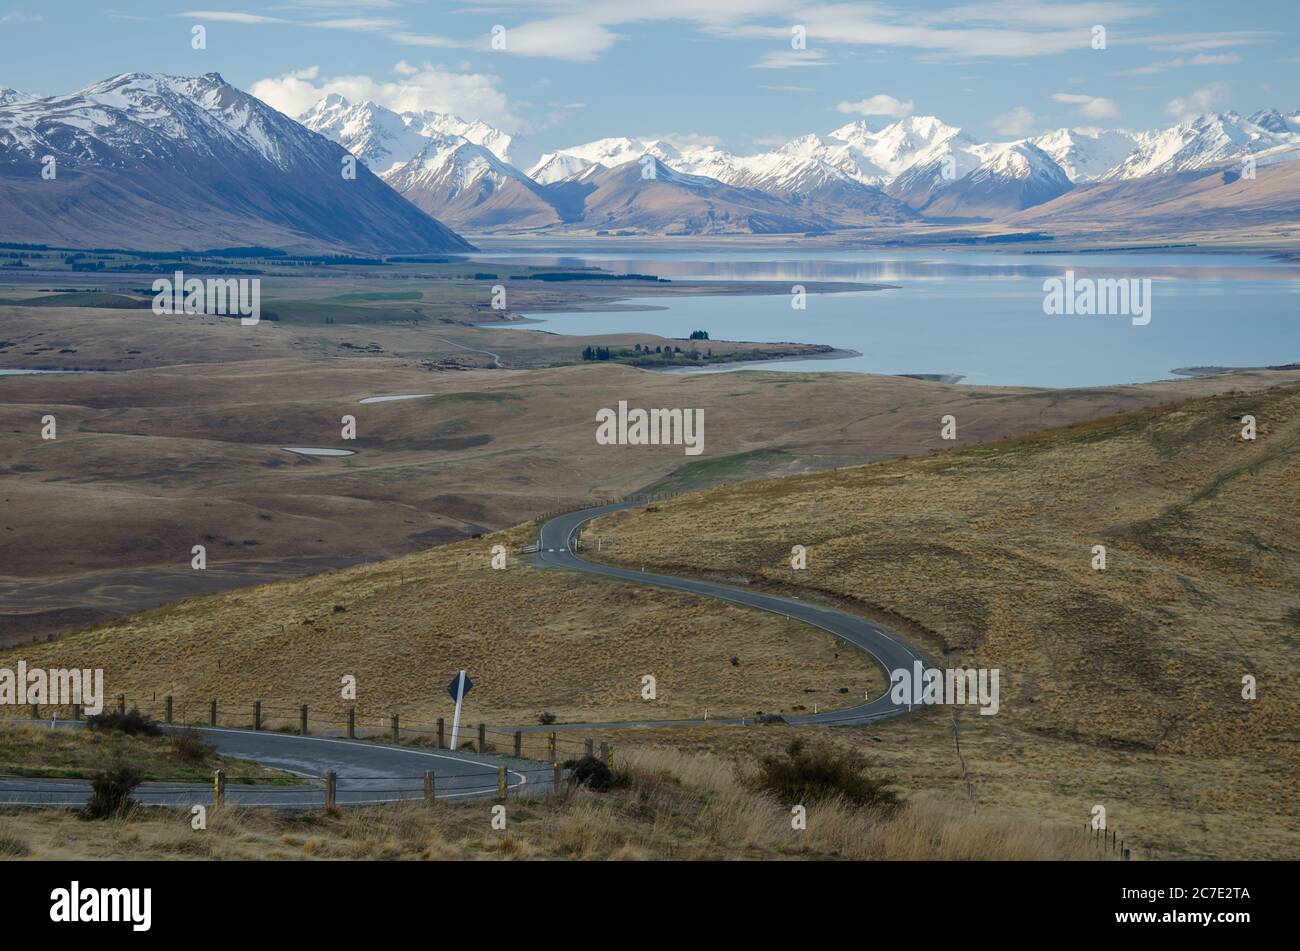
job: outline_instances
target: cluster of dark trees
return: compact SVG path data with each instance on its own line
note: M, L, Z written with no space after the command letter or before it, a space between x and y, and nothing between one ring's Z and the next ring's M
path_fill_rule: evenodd
M582 353L584 361L597 361L614 359L625 356L650 355L663 355L668 357L683 354L682 348L674 346L665 347L661 345L653 348L636 343L632 352L625 349L614 353L607 347L586 346ZM692 359L699 359L701 355L699 351L693 349L686 354ZM711 358L713 353L710 348L704 356Z

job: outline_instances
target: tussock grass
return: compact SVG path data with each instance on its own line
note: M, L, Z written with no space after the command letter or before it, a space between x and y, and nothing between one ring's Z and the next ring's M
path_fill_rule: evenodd
M228 782L294 784L302 781L292 774L217 754L203 743L184 738L185 734L152 736L104 730L51 728L37 725L0 721L0 775L88 779L120 763L129 764L138 770L143 781L185 782L210 782L215 769L224 769Z
M348 703L341 699L341 676L357 677L358 729L382 733L396 710L403 723L425 727L451 712L445 693L428 689L464 667L476 684L464 707L468 722L531 723L545 710L563 721L744 715L762 710L843 706L884 688L879 671L857 652L838 648L833 638L796 622L703 598L598 580L534 566L512 551L505 571L490 568L490 550L498 543L514 549L532 540L534 529L523 527L381 563L187 601L46 644L0 652L0 665L25 659L30 667L103 667L108 697L124 693L145 712L160 718L170 692L177 722L207 722L209 698L219 698L222 724L251 724L254 699L262 699L265 728L297 727L299 704L308 703L313 731L343 728ZM641 698L641 677L656 676L658 699L650 704ZM0 716L26 714L12 707L0 709Z
M536 800L509 800L505 831L490 829L491 803L408 803L344 810L336 814L275 812L231 807L209 810L207 831L190 831L188 812L140 808L124 818L80 824L65 810L0 811L0 855L9 858L131 858L285 860L444 860L865 859L1096 859L1083 836L1012 817L975 816L961 805L925 797L887 815L832 798L809 807L806 831L791 828L789 809L754 788L750 776L717 756L648 749L631 754L626 765L627 782L606 793L579 787Z
M771 481L723 487L599 519L589 530L607 540L605 560L671 573L748 580L759 587L828 600L889 624L953 666L1001 669L1001 712L993 717L963 716L963 745L973 752L980 804L1004 802L1085 822L1091 803L1119 805L1127 830L1166 856L1292 857L1300 851L1300 825L1292 792L1300 777L1294 756L1300 695L1288 688L1300 663L1300 535L1300 388L1284 386L1152 408L965 449ZM922 716L918 725L880 724L878 733L923 737L907 768L923 767L952 792L953 737ZM788 557L794 543L807 547L808 570L790 571ZM1260 435L1252 443L1239 436L1243 412L1257 417ZM1242 678L1249 673L1261 687L1255 700L1242 698ZM1107 570L1092 570L1093 545L1107 548Z

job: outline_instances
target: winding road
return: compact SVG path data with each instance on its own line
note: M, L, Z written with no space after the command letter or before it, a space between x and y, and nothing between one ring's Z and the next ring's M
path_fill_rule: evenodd
M427 769L434 773L436 799L453 800L496 797L499 765L506 765L509 796L532 795L551 790L552 770L542 763L447 751L384 745L368 741L236 729L195 727L218 752L293 773L304 779L303 785L285 785L226 783L226 801L231 804L285 808L321 808L324 804L324 773L331 771L337 774L336 802L340 805L376 804L423 798L423 774ZM0 805L81 806L88 800L90 788L87 781L0 777ZM131 795L142 804L188 808L196 804L211 805L211 784L144 783ZM59 728L78 728L84 724L64 721Z
M633 499L560 515L544 523L540 531L538 557L544 565L640 584L647 584L723 600L805 622L858 647L872 657L888 678L891 671L902 668L911 671L915 661L927 668L933 665L920 653L870 621L844 612L794 599L703 580L656 574L587 561L576 554L576 538L582 524L609 513L646 504L645 499ZM856 706L813 714L783 717L787 723L853 726L908 712L909 706L893 702L887 690L883 695ZM564 729L575 728L687 725L707 722L702 720L648 720L633 724L563 724ZM738 719L709 718L708 723L736 723L749 722ZM541 729L559 729L559 724Z
M336 801L341 805L376 804L423 798L423 771L434 771L436 798L451 800L495 797L499 765L506 765L510 796L533 795L551 790L553 769L539 762L343 739L224 728L198 728L218 752L297 774L305 783L297 786L227 783L226 798L232 804L286 808L320 808L324 802L323 778L327 771L338 775ZM867 652L886 674L897 668L911 669L914 662L932 666L922 654L871 622L848 613L789 598L708 581L655 574L587 561L576 554L578 530L587 522L605 514L646 504L644 500L629 500L563 514L544 523L539 532L537 559L545 566L715 598L797 620L820 629ZM78 806L86 802L90 791L86 781L0 777L0 805ZM895 703L887 693L852 707L782 718L787 723L832 726L861 725L907 712L908 706ZM183 807L212 803L210 784L145 783L133 795L144 804ZM707 720L650 720L610 723L572 723L510 727L528 732L751 723L753 718L711 718ZM59 723L59 727L76 728L81 723Z

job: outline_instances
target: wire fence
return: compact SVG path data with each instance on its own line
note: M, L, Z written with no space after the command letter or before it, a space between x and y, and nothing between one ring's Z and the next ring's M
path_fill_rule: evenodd
M456 741L456 750L451 750L453 725L448 718L416 719L396 711L368 710L353 704L317 706L262 700L227 703L216 699L198 700L167 695L140 696L121 694L105 699L103 714L133 712L164 725L260 731L288 735L383 741L413 749L442 750L561 765L592 755L612 763L612 747L607 741L597 742L595 736L578 736L563 729L548 729L546 724L510 727L462 723ZM81 721L89 718L81 705L29 705L30 719L39 722ZM518 773L521 767L512 765L511 769Z

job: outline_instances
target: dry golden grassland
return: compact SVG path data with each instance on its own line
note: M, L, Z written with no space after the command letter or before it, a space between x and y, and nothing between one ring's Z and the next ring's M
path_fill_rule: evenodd
M189 812L143 808L124 820L82 822L65 810L0 811L0 857L43 859L194 859L261 860L326 859L900 859L1094 859L1100 854L1084 835L1027 820L973 814L961 804L921 797L890 816L832 801L807 807L807 829L792 829L789 806L755 790L748 775L716 757L647 749L628 760L628 783L605 793L576 788L562 795L508 802L506 830L491 830L491 803L383 806L298 814L227 807L209 811L207 831L192 831Z
M1300 390L1292 386L1136 412L992 444L775 481L723 487L603 518L588 530L604 539L604 557L671 573L747 578L754 584L831 600L888 622L952 666L1001 668L1001 712L993 717L964 711L962 738L981 804L999 804L1083 823L1094 803L1107 804L1111 822L1132 832L1158 855L1295 857L1300 851L1296 748L1300 709L1294 678L1300 658ZM946 723L918 716L874 728L914 771L938 769L948 790L963 788ZM792 571L787 558L793 544L807 546L808 570ZM1258 419L1258 439L1241 439L1243 413ZM1098 543L1108 548L1105 571L1090 567ZM1258 681L1258 699L1243 699L1243 676Z
M0 377L0 644L26 641L195 595L367 559L391 557L525 521L546 510L661 484L678 490L921 452L939 445L937 419L948 412L961 417L966 439L990 439L1232 387L1254 389L1300 373L1265 373L1078 391L967 387L866 375L750 372L685 377L611 365L431 372L421 357L338 349L338 339L317 347L290 328L205 318L194 328L152 324L146 337L170 365L115 373ZM613 447L595 443L595 412L622 399L638 406L697 406L707 415L705 455L687 458L679 446ZM69 327L56 308L14 308L51 347L95 336L116 347L130 347L114 322L157 318L104 310ZM357 345L409 335L411 353L458 332L472 348L497 350L545 335L457 328L385 327L311 328L312 333L360 334ZM313 459L285 452L287 445L351 449L355 456ZM41 440L41 419L49 413L57 419L58 439ZM207 571L190 570L191 548L207 547ZM362 404L368 396L417 394L421 399ZM342 440L342 417L356 417L357 439Z
M0 666L104 668L106 695L124 694L158 717L166 694L174 694L177 718L207 721L209 698L218 698L227 717L236 711L251 723L253 699L264 699L271 724L296 723L297 704L307 703L314 717L342 720L341 677L357 677L357 704L367 728L396 710L408 724L451 714L445 686L456 669L468 668L475 685L464 712L473 722L532 723L545 710L564 720L602 721L752 714L759 710L843 707L883 688L879 672L855 650L838 648L832 637L786 619L684 594L601 581L531 565L529 557L508 553L505 571L490 568L491 546L519 547L535 536L526 527L401 558L187 601L46 643L0 651ZM657 678L657 701L641 700L643 675Z
M84 729L68 729L0 722L0 776L47 777L90 779L97 772L121 764L136 767L145 781L182 782L210 782L215 769L224 769L228 782L294 784L302 781L291 774L215 753L204 755L197 748L187 756L171 736L127 735L119 732Z

